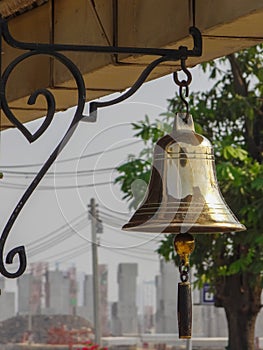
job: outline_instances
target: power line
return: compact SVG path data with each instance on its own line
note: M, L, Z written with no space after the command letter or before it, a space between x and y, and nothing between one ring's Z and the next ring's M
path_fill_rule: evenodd
M69 231L68 233L64 233L48 242L46 242L43 245L36 248L31 248L33 249L28 250L28 256L31 257L35 256L36 255L41 254L45 251L49 249L54 247L62 242L63 242L68 239L71 235L71 234Z
M111 248L104 246L99 246L102 248L107 250L107 249L116 254L122 255L125 256L132 257L137 259L150 261L155 262L157 261L155 259L147 258L146 259L145 254L142 254L142 256L137 255L133 254L130 254L126 252L124 253L123 251L119 250L114 250Z
M66 260L73 257L83 255L84 253L89 251L91 247L90 243L89 246L83 246L83 244L80 245L74 248L68 249L64 251L57 254L54 254L45 258L45 260L50 261L55 258L54 262L55 261L58 260L62 262L65 260Z
M122 226L124 222L117 219L118 220L113 220L115 219L114 217L111 219L106 216L104 216L101 212L100 214L102 215L100 215L104 222L111 225Z
M75 176L73 177L86 176L90 176L96 173L96 174L99 173L104 174L117 169L113 167L109 167L111 168L105 168L88 170L70 171L64 171L58 172L60 171L54 172L48 172L45 176L45 178L53 176L64 177L70 177ZM37 176L38 172L16 171L8 170L4 170L3 173L9 175L9 177L16 177L14 178L21 177L32 177Z
M50 248L52 248L57 245L69 238L73 236L72 235L73 230L69 229L65 231L60 233L55 237L50 238L52 239L48 239L44 242L29 249L28 251L28 255L33 256L42 253ZM87 226L87 222L83 220L75 226L75 230L79 229L80 230Z
M115 215L117 214L125 217L125 218L129 216L129 214L125 214L121 213L118 211L117 210L113 210L107 207L102 204L99 205L107 211L111 213L114 213Z
M125 221L124 218L121 218L115 217L109 214L104 214L104 212L100 210L100 215L103 220L106 224L110 224L114 226L114 225L119 227L123 226L123 223L127 221L127 217ZM145 239L145 238L148 234L149 237L149 233L137 232L133 232L125 231L126 236L127 235L131 235L129 236L138 238L146 240ZM156 239L156 233L154 237L151 237L150 241L155 241ZM157 234L158 238L159 240L159 234ZM122 233L118 232L116 232L120 234Z
M40 185L35 189L38 190L42 190L40 191L47 190L64 190L80 188L85 188L101 186L109 185L115 183L112 181L105 181L107 182L95 183L91 184L73 185L56 186L44 185ZM24 185L22 184L9 182L1 181L0 183L0 187L5 188L17 190L18 189L25 189L29 186L28 185Z
M29 247L39 243L47 238L48 235L48 237L52 236L57 233L63 229L67 228L67 229L73 225L73 224L77 222L78 223L80 219L85 218L87 214L88 213L84 212L72 219L70 221L63 225L48 233L47 233L45 237L39 238L29 243L27 246L29 246Z
M85 212L76 217L69 222L61 226L53 231L49 233L44 237L36 239L28 244L27 247L29 247L28 254L31 258L36 255L41 254L48 249L53 247L63 242L67 239L72 236L72 232L74 232L72 227L74 224L74 230L80 230L88 225L87 219L83 218L88 214Z
M110 209L108 213L103 210L100 210L100 213L106 216L111 217L117 218L121 220L127 220L130 216L130 214L122 214L111 210ZM120 216L121 214L122 216L122 217Z
M100 151L86 155L82 156L69 158L61 160L57 160L56 163L64 163L82 159L84 159L99 155L105 153L111 152L117 150L128 147L129 146L137 144L141 142L142 142L142 140L134 141L125 145L120 146L113 148ZM2 169L7 168L5 169L16 168L25 168L32 167L41 166L44 164L42 163L30 163L32 164L27 164L21 165L23 164L17 165L1 165L0 168Z
M61 260L60 258L60 262L63 262L73 258L76 257L80 256L89 252L91 248L91 246L87 247L83 247L83 245L81 250L80 248L80 250L76 252L63 257L62 258Z
M100 246L104 246L103 247L115 250L123 250L127 251L127 250L131 252L136 250L135 254L136 253L151 255L155 255L155 251L152 249L149 248L145 249L140 247L142 246L130 246L116 247L112 246L112 242L110 242L106 240L103 239L103 240L100 245ZM107 243L107 247L105 244L103 243ZM110 243L111 245L111 246L109 245Z

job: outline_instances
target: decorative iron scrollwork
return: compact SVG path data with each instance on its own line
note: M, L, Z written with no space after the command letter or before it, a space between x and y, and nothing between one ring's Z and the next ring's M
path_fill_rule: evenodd
M10 278L16 278L23 274L27 265L27 260L24 246L19 246L9 251L4 262L4 247L10 231L20 212L35 189L57 157L66 145L73 134L79 122L82 118L86 99L86 93L84 81L80 71L72 61L62 54L57 52L49 52L33 51L17 57L13 62L12 61L2 75L0 88L1 106L8 119L19 129L29 142L33 142L39 138L47 129L53 119L55 112L55 99L52 93L46 89L38 89L29 97L28 104L32 105L35 103L38 96L41 95L45 96L47 103L47 115L38 130L33 134L16 118L10 109L6 97L6 86L8 79L14 68L18 63L31 56L41 54L50 55L54 57L67 67L74 77L77 86L78 96L77 108L71 123L64 136L31 183L17 204L10 217L2 233L0 240L0 273L4 276ZM10 272L6 269L5 264L12 264L16 255L18 255L19 261L19 266L16 272Z
M75 80L77 86L78 96L77 107L70 125L63 137L20 199L9 218L0 238L0 273L4 276L10 278L16 278L23 274L27 265L26 251L24 246L19 246L14 248L9 251L4 260L4 248L9 234L19 214L29 198L67 143L73 134L79 122L84 119L83 112L86 99L86 90L84 80L80 71L76 65L60 51L89 52L106 53L117 54L121 53L136 54L143 54L161 56L146 67L132 87L126 92L116 99L104 102L90 102L90 112L95 115L98 108L116 104L126 99L136 92L145 81L153 69L161 63L167 61L176 61L186 57L200 56L202 53L202 39L200 31L194 27L190 28L190 34L193 36L194 46L192 50L182 46L177 50L150 48L122 47L106 46L73 45L30 43L22 42L15 40L10 33L8 27L8 23L4 20L0 20L0 40L4 39L11 47L27 51L16 58L10 63L1 76L0 89L1 108L12 124L16 126L29 142L33 142L43 135L49 126L55 114L55 98L51 92L47 89L38 89L29 97L28 104L32 105L36 103L37 98L41 95L45 97L47 104L47 114L43 122L36 132L32 134L15 116L9 107L6 95L6 86L10 75L18 64L30 57L38 55L47 55L53 57L65 65L72 75ZM19 262L18 269L14 272L9 272L6 268L5 264L12 264L15 256L18 256ZM0 50L2 51L2 41Z

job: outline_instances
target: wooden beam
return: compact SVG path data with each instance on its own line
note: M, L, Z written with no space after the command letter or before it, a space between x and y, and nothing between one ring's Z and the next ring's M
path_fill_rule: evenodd
M48 1L49 0L1 0L0 3L0 13L2 17L7 19L15 17L33 9L34 8L42 5Z

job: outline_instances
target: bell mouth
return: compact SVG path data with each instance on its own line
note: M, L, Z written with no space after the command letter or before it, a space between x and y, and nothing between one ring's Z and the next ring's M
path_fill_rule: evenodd
M213 225L211 225L211 221L209 224L188 223L190 224L184 223L171 223L168 225L164 223L154 223L154 222L147 224L138 223L134 222L129 222L123 226L121 230L128 231L138 232L153 233L161 233L165 234L170 233L187 233L185 232L196 234L202 234L211 233L209 234L218 233L228 233L232 232L243 231L247 229L243 224L239 223L228 223L224 222L224 223L217 222Z
M167 196L167 200L160 203L147 202L142 204L135 212L129 222L124 225L121 229L128 231L132 231L154 233L185 233L187 232L196 234L215 233L223 233L241 231L247 230L245 226L239 222L231 210L220 196L217 198L222 202L212 203L207 201L191 203L191 196L186 197L180 201L175 201L173 197Z

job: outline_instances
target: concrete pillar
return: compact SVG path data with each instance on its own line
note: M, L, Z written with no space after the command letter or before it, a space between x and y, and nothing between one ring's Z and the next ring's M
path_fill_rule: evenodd
M31 292L33 278L31 274L24 274L17 279L18 293L18 314L22 315L30 313L29 312L29 304Z
M157 299L156 324L156 333L178 333L177 320L177 287L179 280L179 274L178 270L173 262L166 263L163 259L160 262L160 276L156 277Z
M118 273L119 295L118 310L121 323L122 334L129 333L138 333L138 325L136 299L137 288L137 284L138 264L134 263L121 263L118 267Z
M15 293L13 292L9 292L5 290L5 280L4 278L0 278L0 286L1 290L0 303L0 311L1 309L0 316L0 321L3 321L7 319L15 316Z

